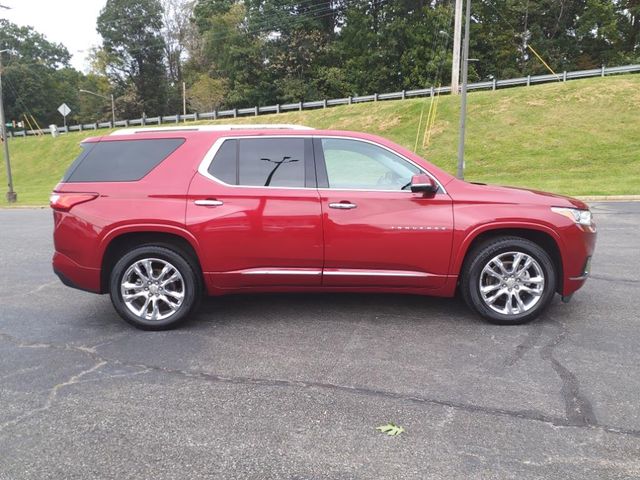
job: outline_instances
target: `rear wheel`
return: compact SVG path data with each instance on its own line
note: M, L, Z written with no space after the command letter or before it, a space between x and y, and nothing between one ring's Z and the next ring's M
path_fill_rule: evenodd
M143 245L128 252L118 261L111 272L110 285L111 300L116 310L125 321L138 328L148 330L160 330L172 328L187 318L195 307L200 294L198 277L187 260L177 252L165 247L153 245Z
M548 306L554 295L556 288L556 274L554 264L545 250L531 241L517 237L502 237L479 245L470 253L463 269L461 289L465 302L475 311L492 323L508 325L522 324L533 320Z

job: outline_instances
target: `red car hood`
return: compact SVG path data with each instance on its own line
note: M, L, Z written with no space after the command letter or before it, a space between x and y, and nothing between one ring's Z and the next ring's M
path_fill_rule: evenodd
M529 204L555 206L562 207L570 207L582 209L588 209L588 207L583 201L566 196L535 190L522 188L491 185L475 183L470 183L458 180L455 180L446 185L447 190L454 200L463 201L471 200L476 202L499 203Z

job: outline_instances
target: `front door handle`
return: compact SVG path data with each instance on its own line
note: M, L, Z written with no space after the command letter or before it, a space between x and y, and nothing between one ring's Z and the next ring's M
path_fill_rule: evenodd
M338 203L329 203L329 207L331 208L338 209L353 209L357 207L357 205L349 202L340 202Z
M200 200L196 200L194 201L195 205L202 206L219 206L223 205L224 202L218 200L210 199L204 199Z

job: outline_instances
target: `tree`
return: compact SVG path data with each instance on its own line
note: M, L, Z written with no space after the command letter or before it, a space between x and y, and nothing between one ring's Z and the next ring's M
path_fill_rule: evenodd
M126 95L127 102L123 106L126 114L130 116L138 116L144 113L151 115L163 114L166 108L167 86L167 79L164 61L165 42L162 36L163 22L162 18L163 10L159 0L108 0L98 17L97 28L103 39L103 49L107 57L106 72L113 83L117 85L119 94Z
M224 80L228 86L228 94L225 100L225 104L232 107L250 105L259 105L274 97L272 82L267 81L264 48L264 39L248 30L246 19L247 11L244 3L227 0L207 0L198 2L194 9L194 22L202 39L198 50L190 52L191 56L190 69L192 82L196 81L199 74L205 73L212 78Z
M49 68L54 69L64 67L68 67L71 56L66 48L61 44L57 44L50 42L41 34L37 32L31 27L21 27L10 22L5 19L0 19L0 47L3 49L8 49L12 51L13 59L19 61L32 64L39 63L45 65Z
M225 80L217 78L212 78L205 74L200 74L197 79L189 89L187 93L187 97L190 105L194 110L201 113L214 111L219 108L227 94L228 89Z
M400 90L449 83L453 18L453 0L198 0L194 6L193 21L198 30L189 48L188 79L191 85L202 74L226 81L229 88L224 103L229 106L247 106ZM481 0L472 4L471 56L479 60L470 65L470 80L512 77L544 73L548 70L529 50L530 45L557 71L636 62L640 59L640 0Z
M57 108L63 101L73 103L77 98L77 91L74 91L74 85L78 77L74 74L75 70L69 68L70 54L64 46L50 42L42 35L30 27L21 27L0 18L0 50L9 49L9 54L3 54L4 72L3 70L5 112L8 120L22 120L26 114L32 123L34 118L38 124L45 125L61 121Z
M184 74L184 66L188 58L187 51L196 41L197 33L195 26L192 21L192 17L195 0L162 0L163 10L163 26L162 33L165 43L165 58L168 78L167 99L167 111L173 113L182 111L182 84L185 79Z
M163 24L162 35L164 39L165 47L165 55L167 64L168 76L169 81L177 83L182 82L183 78L182 68L185 60L186 50L186 45L190 43L190 39L195 33L195 28L191 21L195 2L194 0L163 0Z

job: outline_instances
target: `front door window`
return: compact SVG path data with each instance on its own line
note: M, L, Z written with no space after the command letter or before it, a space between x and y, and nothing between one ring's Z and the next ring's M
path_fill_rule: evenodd
M325 138L322 142L329 187L333 189L388 190L398 191L409 190L412 176L421 173L418 168L399 156L381 147L365 142L345 139Z

